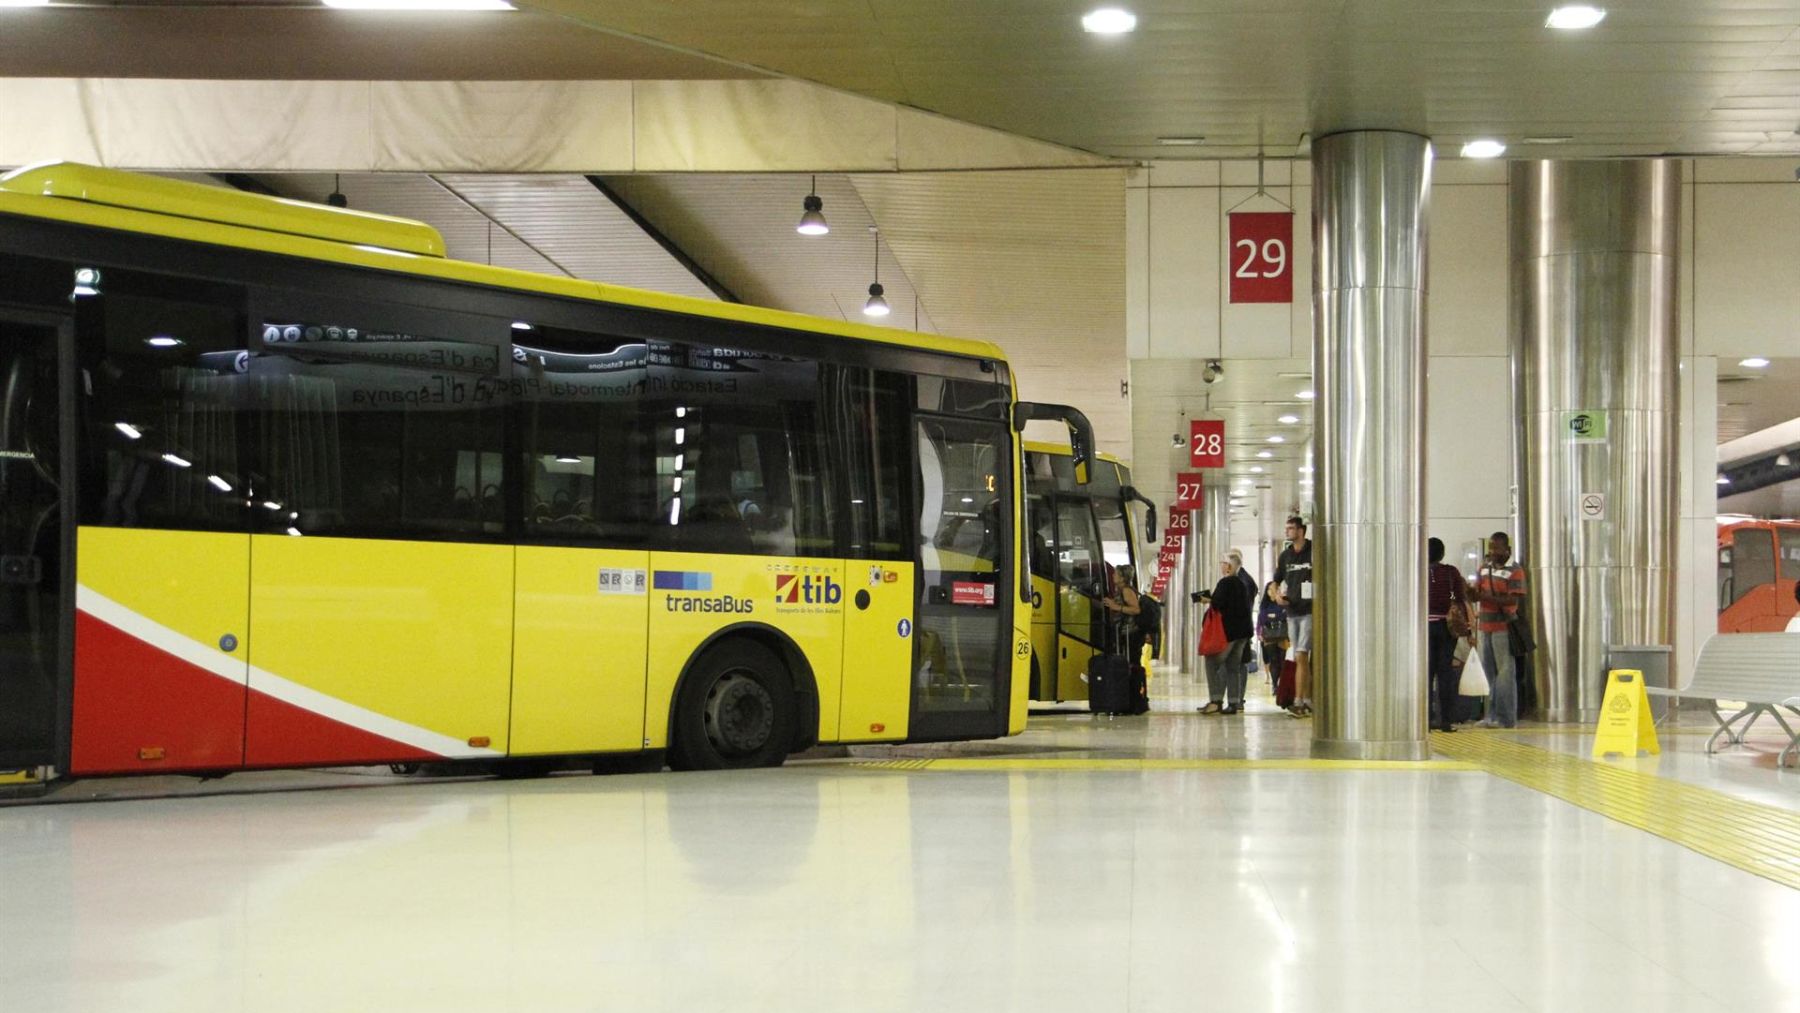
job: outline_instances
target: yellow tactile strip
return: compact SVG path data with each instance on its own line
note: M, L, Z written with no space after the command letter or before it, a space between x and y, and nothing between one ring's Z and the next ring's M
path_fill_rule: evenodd
M1496 735L1433 734L1432 745L1437 753L1474 763L1492 774L1649 833L1706 856L1790 887L1800 889L1800 812L1754 803L1714 791L1621 766L1539 748Z
M1046 771L1075 772L1122 772L1171 770L1420 771L1479 771L1481 767L1474 763L1441 760L1388 762L1294 758L1288 759L1136 759L1130 758L1026 757L976 758L959 758L853 761L850 766L873 769L983 772Z

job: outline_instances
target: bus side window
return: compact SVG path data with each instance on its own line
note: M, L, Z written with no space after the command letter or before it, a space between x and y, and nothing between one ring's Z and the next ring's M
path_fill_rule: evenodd
M1757 587L1775 582L1776 568L1774 532L1766 528L1749 528L1732 531L1733 578L1733 602L1741 600Z
M809 360L732 349L651 342L649 392L641 406L645 428L654 432L658 510L653 528L659 544L683 551L784 556L824 556L836 553L829 502L831 479L826 466L825 429L820 419L820 366Z
M401 306L312 297L258 306L257 332L248 364L259 409L259 456L265 477L255 496L266 509L252 511L263 530L308 534L435 540L496 539L506 534L504 428L506 391L500 380L501 341L509 333L505 321Z
M1800 580L1800 527L1783 526L1777 529L1780 558L1780 573L1782 580Z
M246 350L242 289L107 268L101 291L77 301L78 356L83 376L84 464L81 518L87 524L196 530L246 530L249 521L242 492L248 487L241 425L251 380L244 373Z

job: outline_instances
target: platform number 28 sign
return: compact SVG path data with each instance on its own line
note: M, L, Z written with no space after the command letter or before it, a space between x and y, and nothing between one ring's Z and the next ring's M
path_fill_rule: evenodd
M1285 212L1238 212L1230 214L1228 232L1230 246L1229 299L1230 303L1292 303L1292 276L1291 261L1293 214Z

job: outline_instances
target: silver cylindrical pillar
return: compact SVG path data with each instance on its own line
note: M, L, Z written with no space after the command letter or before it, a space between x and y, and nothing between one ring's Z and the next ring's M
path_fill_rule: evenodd
M1540 647L1533 659L1540 715L1554 721L1592 721L1603 697L1606 645L1672 643L1677 518L1678 378L1677 255L1682 163L1672 160L1517 162L1510 167L1511 331L1516 421L1514 462L1523 533L1514 539L1527 574L1528 607Z
M1432 156L1428 138L1398 131L1357 131L1326 136L1313 145L1314 301L1318 516L1312 532L1315 581L1313 673L1315 757L1398 760L1428 757L1423 526L1423 438L1425 375L1426 223Z
M1179 650L1180 664L1179 671L1186 676L1198 671L1198 659L1195 651L1200 623L1201 607L1193 602L1192 595L1198 588L1200 560L1204 553L1200 546L1201 536L1201 510L1188 511L1188 528L1180 563L1180 583L1178 605L1183 614L1184 637L1174 645Z

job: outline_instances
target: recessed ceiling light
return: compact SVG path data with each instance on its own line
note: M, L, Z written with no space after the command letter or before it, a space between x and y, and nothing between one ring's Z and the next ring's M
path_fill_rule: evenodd
M1726 485L1730 484L1730 480L1724 475L1719 475L1716 480L1716 485Z
M1315 391L1310 389L1306 389L1297 392L1295 396L1299 399L1309 401L1315 399L1316 395Z
M1489 159L1498 157L1506 151L1506 145L1498 140L1490 139L1476 139L1465 143L1461 148L1461 157L1475 159Z
M1312 474L1315 469L1311 466L1303 466L1298 469L1301 474Z
M11 7L31 7L48 6L49 0L0 0L0 8Z
M1272 459L1274 455L1271 451L1266 450L1262 450L1257 452L1255 456L1260 459Z
M1279 416L1278 421L1284 424L1297 424L1301 421L1299 416L1290 413Z
M1158 136L1155 143L1166 146L1198 146L1204 143L1206 137L1197 135L1189 136Z
M1250 466L1249 471L1253 474L1261 474L1265 470L1260 466Z
M326 6L339 9L360 10L417 11L508 11L516 9L506 0L321 0Z
M1607 17L1604 9L1586 5L1568 5L1553 9L1546 21L1546 27L1564 30L1578 30L1594 27Z
M1544 145L1565 143L1573 139L1572 135L1535 135L1523 137L1523 143L1529 144Z
M1274 444L1280 444L1285 442L1285 437L1280 435L1272 435L1267 438L1267 442Z
M1770 359L1760 357L1751 357L1740 360L1739 366L1746 368L1757 369L1765 368L1770 365Z
M145 339L145 344L155 348L171 348L178 347L184 344L182 340L171 336L159 335Z
M1120 34L1129 32L1135 29L1137 19L1134 14L1119 8L1099 8L1083 16L1081 22L1085 31L1098 34Z

